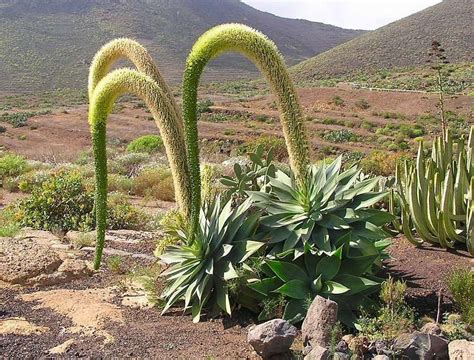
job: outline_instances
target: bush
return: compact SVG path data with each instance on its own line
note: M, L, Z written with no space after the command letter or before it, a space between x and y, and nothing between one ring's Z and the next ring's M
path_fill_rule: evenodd
M32 193L30 197L21 201L18 208L21 220L20 222L22 226L51 231L58 230L65 232L69 230L78 230L92 226L92 218L91 213L93 208L94 198L92 193L87 191L84 185L83 180L76 172L72 172L60 171L39 186L32 189Z
M371 107L367 100L363 99L359 99L361 100L356 101L355 106L361 109L365 110Z
M15 212L13 206L8 206L0 211L0 237L12 237L16 235L19 231L19 225L17 220L15 216Z
M0 178L2 181L7 177L15 177L21 175L29 170L29 166L25 158L21 156L13 154L6 154L0 157Z
M111 162L110 167L110 172L116 172L123 175L130 176L136 175L139 171L141 167L149 161L150 161L150 155L146 153L128 153L130 154L125 154L116 158L115 161Z
M324 140L336 143L353 142L358 140L358 137L351 131L346 129L342 129L340 130L333 130L325 132L322 136Z
M130 204L126 198L124 198L123 194L117 193L109 195L108 203L107 224L109 229L116 230L122 229L133 230L148 230L151 218L147 214Z
M214 105L214 104L211 100L207 99L203 101L198 101L197 106L197 114L199 115L204 113L208 113L212 112L212 109L210 107Z
M470 326L474 328L474 274L469 268L460 268L451 273L448 280L448 285L453 297L455 305L459 310L464 321Z
M170 210L164 215L160 221L159 225L165 234L164 237L158 240L156 248L154 252L155 256L161 256L166 250L170 246L179 244L181 238L178 236L178 232L187 227L185 218L181 212L177 210Z
M31 193L34 188L40 186L45 182L50 179L51 175L50 171L43 171L32 171L20 176L18 180L18 189L23 192L27 193Z
M331 98L331 103L337 106L344 106L344 101L341 97L336 95Z
M285 140L279 137L271 135L263 135L248 142L241 146L238 151L239 155L251 153L255 153L260 145L265 153L268 153L271 149L273 154L273 158L278 161L282 161L288 158L288 154Z
M131 192L133 185L133 180L130 178L126 176L118 174L109 174L108 177L108 191L111 192L121 192L127 194Z
M370 152L365 158L363 158L360 163L362 170L365 174L379 175L386 176L390 176L395 174L396 166L401 161L410 159L409 154L405 153L395 153L377 150Z
M174 201L175 197L174 187L172 175L170 169L166 168L150 168L142 170L138 176L133 179L132 192L136 195L166 201Z
M163 150L163 141L161 137L157 135L144 135L132 141L127 147L127 151L132 153L137 152L146 153L150 154Z

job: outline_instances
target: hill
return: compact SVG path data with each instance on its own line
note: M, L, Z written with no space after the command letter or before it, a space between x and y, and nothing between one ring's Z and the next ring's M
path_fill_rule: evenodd
M227 22L242 22L260 30L275 41L290 64L294 64L360 35L363 31L342 29L334 26L306 21L281 18L255 9L237 0L36 0L0 0L0 91L33 91L67 87L84 87L86 83L88 64L99 47L113 38L125 36L135 38L149 48L163 72L165 77L173 81L180 81L184 61L192 45L199 35L214 25ZM256 73L253 65L241 58L226 58L214 62L213 80L241 77Z
M452 62L472 61L474 57L474 29L472 25L474 12L472 0L444 0L443 2L356 38L305 61L293 67L292 71L297 81L304 82L344 75L349 75L359 72L371 72L375 70L387 69L425 64L432 40L438 40L446 50L447 58Z

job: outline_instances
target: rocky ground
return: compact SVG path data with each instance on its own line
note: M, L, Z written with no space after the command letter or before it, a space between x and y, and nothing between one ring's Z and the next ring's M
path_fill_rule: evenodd
M155 291L159 291L161 284L156 278L159 266L152 253L159 233L127 231L111 231L107 233L104 266L99 272L93 272L90 267L93 248L80 243L79 234L72 232L61 238L44 231L24 231L14 239L0 238L0 269L1 293L0 332L2 336L1 352L10 358L89 357L156 357L166 359L240 358L252 359L259 357L246 340L248 330L255 320L250 313L238 312L234 318L212 319L194 325L190 318L177 310L165 316L160 315L159 303L151 294L149 286L151 280ZM393 259L386 264L391 275L408 280L409 287L408 300L426 313L435 312L437 295L441 281L451 269L461 266L473 266L473 261L463 251L449 252L429 247L414 248L400 237L391 249ZM293 349L301 351L303 347L301 336L298 332ZM443 311L450 308L449 293L445 292ZM118 265L111 262L110 258L121 259Z

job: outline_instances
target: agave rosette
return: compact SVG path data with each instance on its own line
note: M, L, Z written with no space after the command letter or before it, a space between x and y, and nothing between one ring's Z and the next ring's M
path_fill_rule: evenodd
M272 249L270 253L276 256L294 251L295 258L304 254L307 246L313 247L318 251L329 254L335 251L347 242L354 248L371 248L376 250L376 246L386 246L384 240L391 236L380 227L393 220L393 216L387 212L369 207L381 201L388 193L372 191L379 183L379 177L361 180L360 171L356 166L341 172L341 156L328 165L324 163L311 166L306 181L299 181L281 171L277 171L275 177L269 179L270 191L248 191L249 198L253 201L254 205L264 210L267 214L261 218L261 225L269 230Z
M178 235L184 245L171 247L160 257L163 262L172 266L161 275L166 277L168 285L162 295L166 303L163 313L177 302L184 301L184 310L191 310L193 322L199 322L203 307L210 308L215 311L221 310L230 315L231 307L227 282L238 277L235 267L242 263L265 244L251 239L256 231L259 213L249 213L251 201L246 201L232 210L230 201L221 206L219 198L205 211L201 211L200 218L200 225L197 232L191 242L187 231L177 231Z

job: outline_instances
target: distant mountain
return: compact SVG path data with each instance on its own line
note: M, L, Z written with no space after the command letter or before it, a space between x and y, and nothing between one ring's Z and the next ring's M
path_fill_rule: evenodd
M438 40L446 51L446 55L451 62L474 61L474 0L444 0L443 2L356 38L305 61L293 67L292 72L297 80L302 82L361 72L369 72L375 70L418 65L425 63L433 40Z
M360 35L363 31L345 29L320 23L283 18L259 11L237 0L0 0L0 91L30 91L45 90L60 87L84 87L86 83L88 64L96 51L106 42L114 38L125 36L135 38L149 49L166 77L174 82L181 79L184 61L192 45L201 34L214 25L229 22L245 23L262 31L275 41L290 64L294 64ZM228 56L213 63L212 79L236 78L256 73L254 67L242 58L232 58Z

